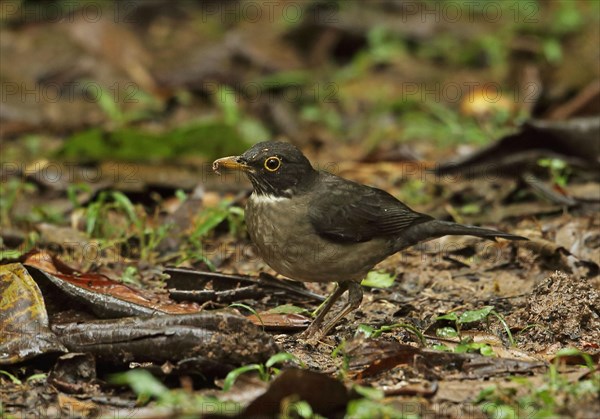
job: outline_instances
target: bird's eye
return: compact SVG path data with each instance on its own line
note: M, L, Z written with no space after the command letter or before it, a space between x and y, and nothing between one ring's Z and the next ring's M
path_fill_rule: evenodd
M268 171L273 172L277 171L281 165L281 161L278 157L274 156L267 158L264 163L264 166Z

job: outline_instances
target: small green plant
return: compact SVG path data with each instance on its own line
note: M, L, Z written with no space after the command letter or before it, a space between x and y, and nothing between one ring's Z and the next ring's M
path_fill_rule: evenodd
M542 52L547 61L553 64L557 64L561 62L563 58L563 53L562 46L559 40L553 37L544 40L542 44Z
M568 0L558 0L558 7L554 8L553 18L549 20L550 24L550 32L558 36L563 36L579 31L586 20L581 9L577 4L578 3Z
M5 370L0 370L0 375L3 375L9 378L12 383L19 386L23 385L23 381L16 377L16 376ZM47 379L47 374L43 373L39 373L37 374L33 374L25 379L25 382L28 383L38 381L43 381Z
M117 192L102 191L94 201L88 204L86 208L86 233L92 237L105 238L112 237L117 233L112 229L111 223L104 222L109 211L113 209L120 209L120 205L115 202L111 203L110 200Z
M12 178L5 182L0 182L0 225L5 227L11 225L11 219L12 211L17 200L20 196L31 194L37 191L36 185L18 178Z
M547 168L551 179L554 184L561 187L566 187L568 182L569 177L571 173L571 169L565 161L557 158L547 158L538 160L538 165L541 167Z
M7 259L16 259L22 256L25 252L19 249L11 249L7 250L0 250L0 261ZM0 239L0 243L2 242Z
M228 306L230 307L238 307L243 308L251 312L260 322L264 331L264 324L262 319L259 313L252 307L246 304L240 303L233 303Z
M388 288L393 285L395 279L395 275L391 275L384 271L370 271L367 275L367 277L361 281L361 285L376 288Z
M368 57L372 62L377 64L390 62L391 61L406 53L406 47L402 37L394 33L384 26L375 26L367 32L368 52Z
M156 111L160 108L161 104L155 97L138 88L136 84L132 83L121 86L117 83L107 88L93 81L86 81L86 84L92 88L91 94L95 95L98 105L114 125L121 126L137 121L149 118ZM124 106L127 104L135 104L135 108Z
M576 349L566 348L557 352L554 362L549 367L542 384L534 383L529 379L524 377L515 377L511 379L513 385L499 386L491 386L481 391L475 402L485 414L503 418L517 418L526 415L530 417L563 417L568 416L567 408L578 401L586 399L594 400L600 392L600 375L597 371L593 361L590 356ZM566 356L581 356L589 370L589 378L575 381L571 381L564 375L560 374L559 367L561 359Z
M435 321L445 320L453 322L455 326L447 326L436 329L436 335L441 338L461 338L461 327L466 324L483 321L484 320L489 321L490 316L497 318L506 332L511 345L514 346L515 342L511 332L503 316L497 312L493 306L486 306L477 310L469 310L459 314L453 312L437 317ZM453 351L461 353L464 352L478 352L484 355L489 356L493 355L493 351L490 345L483 343L476 343L468 339L463 338ZM445 345L435 345L434 349L446 351L451 350Z
M141 206L135 206L126 195L118 191L102 191L95 200L86 207L86 230L87 234L100 240L105 244L110 242L125 243L129 237L136 238L141 260L152 260L154 250L166 237L171 225L167 224L152 225L150 217ZM124 221L131 227L129 232L126 228L115 226L109 217L111 212L117 213L124 216Z
M78 201L77 197L79 193L91 193L91 188L88 184L82 183L76 183L74 184L69 184L67 187L67 196L73 207L74 208L80 208L81 206Z
M346 352L346 346L347 342L343 338L339 345L332 351L331 355L332 359L336 359L341 356L341 363L338 374L338 378L342 380L346 379L348 375L349 369L350 358Z
M416 102L406 101L394 104L396 111L400 116L399 124L403 125L403 140L414 140L427 139L443 147L466 143L480 145L488 144L492 138L498 138L512 130L507 123L510 116L504 112L498 111L484 126L475 118L463 115L457 110L436 102Z
M150 400L155 399L158 406L169 408L173 411L182 415L193 415L194 417L204 414L239 414L243 407L238 403L227 401L221 401L216 398L193 394L183 390L171 390L146 370L142 369L135 369L127 372L111 375L109 381L114 384L129 386L137 396L137 400L136 405L141 406L147 404Z
M340 132L343 128L343 120L338 110L325 104L320 105L312 104L306 104L301 108L300 116L304 121L322 124L324 126L333 132Z
M474 342L469 338L461 339L461 342L453 348L447 347L449 346L443 344L439 344L433 345L433 349L445 352L464 353L478 353L485 356L495 356L495 353L490 345L486 343L482 343Z
M261 121L242 112L238 104L240 94L231 88L226 86L221 86L214 97L216 106L220 108L225 124L235 128L244 140L251 143L257 138L268 138L271 136L267 128L263 125Z
M378 418L392 418L415 419L421 417L416 414L412 415L400 410L389 404L384 403L382 392L378 391L375 389L370 389L373 394L379 393L381 396L371 397L365 397L358 399L351 400L348 404L346 410L346 417L351 418L363 419ZM364 396L364 393L358 393Z
M137 267L133 266L127 266L123 272L121 276L121 281L126 284L130 284L138 286L142 285L140 281L141 277Z
M287 398L283 400L281 404L280 415L280 419L294 419L298 418L309 419L325 419L319 415L314 413L312 408L309 403L303 400L295 400L296 398L292 396Z
M410 418L411 416L385 403L384 399L385 395L381 389L354 384L352 388L353 391L363 397L361 398L352 400L347 404L346 417L355 418Z
M223 391L229 391L239 376L248 372L255 371L258 373L259 377L262 381L268 381L275 375L279 374L280 370L279 368L275 368L275 365L285 362L294 362L303 368L307 368L305 364L292 354L285 352L281 352L272 356L263 364L250 364L235 369L229 372L224 381L223 386Z
M425 337L421 331L413 325L404 323L398 323L390 325L384 325L377 329L376 329L371 326L363 324L360 324L357 329L356 335L363 334L367 338L376 338L380 336L385 332L388 332L398 328L403 328L414 334L418 339L421 346L426 346L426 341Z
M26 382L44 381L47 379L48 375L45 373L37 373L39 374L34 374L28 377L27 376Z
M229 201L224 201L217 206L204 209L195 219L193 230L186 238L186 245L183 251L183 255L177 263L178 265L188 260L195 262L203 262L212 270L216 269L213 263L206 255L204 248L204 241L221 223L227 222L230 233L236 236L240 234L244 221L244 210L239 207L230 205Z
M4 370L0 370L0 375L3 375L9 378L12 383L16 385L22 385L22 381L14 375L9 372Z
M7 259L16 259L29 252L36 244L39 241L40 237L39 233L35 231L30 231L26 236L25 242L15 249L8 249L0 250L0 261ZM0 244L2 244L2 240L0 237Z
M219 204L219 206L205 209L198 217L192 236L199 239L205 237L220 224L224 221L228 221L229 230L231 234L236 235L241 231L241 227L244 219L244 211L242 208L235 206L231 206L229 202L225 201Z

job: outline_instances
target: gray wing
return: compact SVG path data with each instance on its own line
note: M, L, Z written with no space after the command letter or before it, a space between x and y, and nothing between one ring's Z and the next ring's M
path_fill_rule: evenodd
M320 173L321 180L318 184L314 198L310 201L309 216L311 224L320 236L335 242L363 242L380 237L396 237L406 228L432 219L432 217L414 211L385 191L363 185L326 173Z

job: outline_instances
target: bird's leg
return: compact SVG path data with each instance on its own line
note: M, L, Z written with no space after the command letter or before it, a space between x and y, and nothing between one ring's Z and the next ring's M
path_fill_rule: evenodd
M321 313L329 311L334 303L335 303L347 289L347 284L339 285L341 284L337 282L335 291L329 295L317 308L311 315L317 318L321 317L321 322L325 318L321 316Z
M317 308L316 312L318 313L317 316L310 325L303 333L303 337L310 338L316 334L320 329L320 327L324 320L326 315L331 309L334 304L343 294L348 288L348 282L342 282L337 284L336 290Z
M310 340L308 341L317 341L324 336L344 317L349 313L359 307L362 301L363 293L361 285L355 282L347 281L348 282L339 283L338 289L332 295L323 310L304 333L304 336ZM335 301L341 296L346 289L349 291L348 300L346 304L335 317L322 326L321 326L326 315Z
M353 311L357 309L360 305L362 301L363 295L363 291L361 285L358 283L349 281L347 282L348 292L348 299L346 304L335 317L325 324L320 329L321 336L325 336L338 322L348 314Z

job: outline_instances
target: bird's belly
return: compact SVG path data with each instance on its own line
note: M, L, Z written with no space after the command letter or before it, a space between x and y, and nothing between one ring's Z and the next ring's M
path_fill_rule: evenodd
M308 207L300 203L292 205L283 198L277 201L250 197L246 210L246 221L250 236L264 261L277 272L289 278L307 282L333 282L362 279L374 265L389 255L388 247L383 241L377 240L361 243L335 243L324 239L316 234L308 218Z

